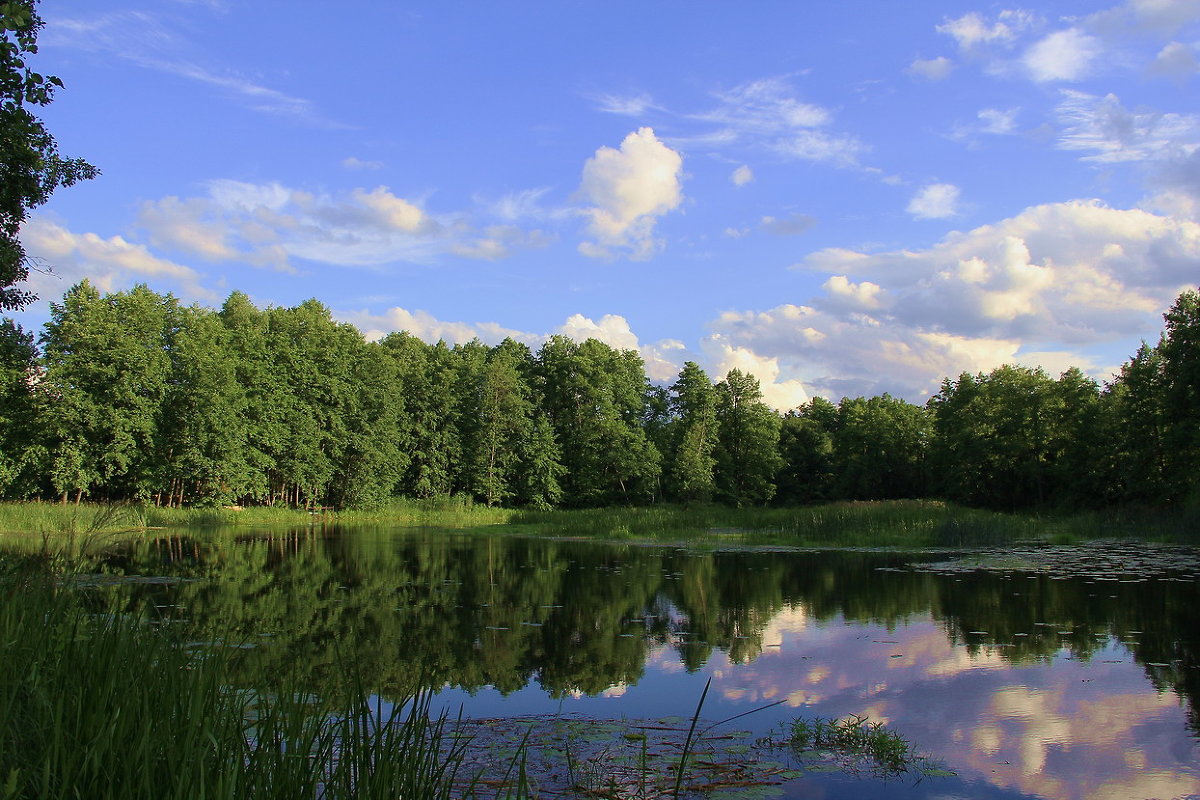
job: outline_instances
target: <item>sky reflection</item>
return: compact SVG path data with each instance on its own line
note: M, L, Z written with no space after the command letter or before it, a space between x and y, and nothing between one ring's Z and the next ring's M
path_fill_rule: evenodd
M1186 736L1186 714L1180 699L1171 691L1157 691L1123 645L1112 640L1089 660L1078 660L1064 647L1049 660L1014 666L1003 658L1000 646L953 644L942 625L930 617L916 617L894 627L848 623L841 619L812 622L801 606L782 611L768 626L763 653L749 664L734 664L715 656L710 666L715 689L727 700L751 706L785 699L786 705L816 716L860 715L891 724L923 750L946 762L966 780L980 780L1025 794L1049 798L1174 798L1200 794L1200 744ZM670 653L663 651L652 668L670 671Z

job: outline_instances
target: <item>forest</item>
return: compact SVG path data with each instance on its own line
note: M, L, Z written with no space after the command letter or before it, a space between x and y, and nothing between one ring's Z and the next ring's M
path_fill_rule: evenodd
M218 309L189 305L143 286L105 294L86 281L69 289L37 339L7 317L0 324L0 499L151 503L164 506L247 505L342 508L379 506L393 497L465 496L483 504L535 508L720 503L737 506L934 497L995 510L1175 505L1200 501L1200 292L1183 291L1169 311L1158 343L1142 345L1105 386L1073 368L1054 379L1041 369L1009 365L947 379L923 407L887 395L812 401L781 414L764 404L757 379L734 369L717 382L690 361L668 387L650 382L638 352L553 335L535 352L523 342L428 344L402 331L371 342L315 299L291 308L259 308L237 291Z

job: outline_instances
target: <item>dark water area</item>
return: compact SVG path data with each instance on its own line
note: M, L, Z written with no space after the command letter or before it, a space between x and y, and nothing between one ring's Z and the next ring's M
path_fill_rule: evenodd
M878 778L814 771L776 788L791 798L1183 798L1200 796L1200 580L1193 557L1162 550L1138 568L1067 569L1072 560L1085 565L1104 549L1057 550L1053 569L1034 570L1025 555L1006 566L1002 553L981 570L979 554L703 549L357 528L263 534L231 533L143 541L101 558L83 583L117 606L167 619L206 621L220 640L240 647L247 668L325 679L354 673L366 689L386 701L421 686L438 687L441 706L477 719L551 714L583 719L653 720L690 717L709 682L702 716L710 723L763 708L728 725L763 736L796 717L862 716L885 723L955 776Z

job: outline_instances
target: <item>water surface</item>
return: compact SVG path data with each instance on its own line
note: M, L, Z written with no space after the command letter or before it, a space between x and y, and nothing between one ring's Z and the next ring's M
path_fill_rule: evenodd
M729 724L764 735L796 716L863 716L886 723L958 775L883 780L832 773L810 773L779 788L791 798L1171 798L1200 796L1200 584L1193 551L1156 550L1145 562L1100 557L1107 548L1057 549L1038 572L1037 547L1017 556L853 551L714 550L363 528L315 528L268 535L229 532L141 542L99 560L88 583L165 618L214 621L226 641L243 648L248 667L318 676L356 674L381 698L395 697L421 683L444 688L439 702L475 718L543 714L643 720L691 716L707 681L712 683L702 714L711 722L784 701Z

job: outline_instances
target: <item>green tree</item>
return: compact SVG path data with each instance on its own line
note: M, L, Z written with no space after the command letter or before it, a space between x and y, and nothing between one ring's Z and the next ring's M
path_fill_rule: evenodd
M1166 431L1168 481L1175 499L1190 498L1200 500L1200 291L1184 291L1164 316L1166 324L1161 347L1164 372L1168 380L1164 400Z
M33 384L38 375L37 354L33 337L12 320L6 318L0 321L0 498L16 498L24 496L35 487L37 419Z
M171 373L170 350L177 302L171 295L160 296L141 284L130 291L102 296L85 280L68 291L61 304L51 303L51 317L42 338L46 372L39 388L50 446L50 479L65 501L68 492L74 492L77 501L95 487L109 499L133 498L148 499L156 489L158 424Z
M246 493L252 485L247 449L248 422L243 412L246 405L245 390L237 381L237 366L231 344L232 335L215 312L196 306L176 310L178 321L169 351L171 362L171 379L157 422L160 474L156 491L158 502L170 505L213 505L227 502Z
M20 229L30 209L44 203L56 188L95 177L99 171L83 160L61 158L54 139L30 108L49 105L56 89L64 86L59 78L38 74L27 63L27 57L37 53L37 36L43 24L35 9L35 0L3 0L0 4L0 310L19 309L34 298L30 293L13 287L28 277L30 262L18 237Z
M566 470L562 480L565 501L574 505L589 506L647 501L656 494L660 472L660 455L642 426L645 415L648 383L641 357L636 351L618 351L592 338L580 344L564 336L552 336L539 351L535 368L539 391L545 399L545 407L561 449L562 463Z
M767 503L775 494L774 477L782 463L778 450L781 423L778 415L763 402L759 381L752 376L734 368L716 387L717 404L716 411L719 429L717 446L715 450L716 465L715 480L718 497L735 506Z
M838 407L822 397L817 397L800 407L784 415L781 421L780 443L781 467L776 477L777 491L775 502L781 505L802 505L830 500L834 498L833 435L838 423Z
M716 391L706 373L696 363L688 361L684 366L677 380L670 388L669 406L671 415L670 430L668 436L671 458L668 471L668 491L672 497L685 503L710 500L715 487L715 471L716 461L714 454L718 439L718 428L716 410Z
M838 418L832 437L832 469L836 476L836 495L841 499L862 500L893 499L924 496L926 492L926 456L932 433L931 419L925 409L892 397L886 394L870 398L843 399L838 407Z

